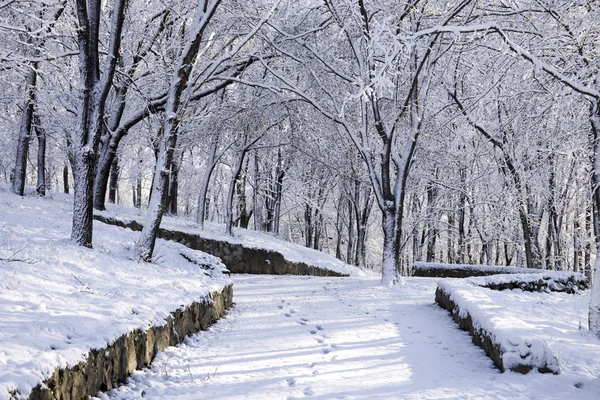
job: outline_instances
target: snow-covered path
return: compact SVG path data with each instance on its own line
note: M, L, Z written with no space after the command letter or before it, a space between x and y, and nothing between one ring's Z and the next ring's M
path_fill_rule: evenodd
M151 369L133 373L127 385L101 395L102 399L130 399L143 397L153 399L287 399L310 397L314 399L508 399L536 399L595 398L590 392L576 388L572 377L560 375L544 375L533 372L525 376L509 372L502 375L480 349L472 345L468 334L459 330L446 313L433 303L435 279L411 278L407 285L393 288L381 287L376 279L238 275L234 277L234 296L236 305L226 318L207 331L189 338L181 345L158 355Z

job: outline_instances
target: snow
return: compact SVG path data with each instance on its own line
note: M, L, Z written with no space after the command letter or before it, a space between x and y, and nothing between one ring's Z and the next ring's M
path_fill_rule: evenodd
M531 269L508 266L495 266L485 265L463 264L448 264L444 263L422 262L414 262L413 265L415 267L423 270L432 269L442 269L465 270L481 270L481 271L511 274L516 273L526 274L531 273Z
M172 242L159 241L157 249L158 261L152 264L134 262L132 250L137 233L99 223L94 223L94 250L75 245L69 240L71 224L72 197L57 194L54 198L39 198L34 195L19 197L8 192L8 186L0 184L0 337L0 400L9 399L9 392L16 390L25 398L33 387L51 375L57 367L71 366L85 360L90 349L105 347L122 335L137 328L146 328L152 325L162 325L170 312L198 300L230 283L230 279L221 273L222 264L216 258ZM187 261L182 253L206 268Z
M500 348L504 367L508 369L524 365L528 365L537 368L547 368L556 373L560 372L559 362L548 345L548 341L556 337L552 330L541 329L538 320L541 310L530 308L531 312L523 313L524 319L517 317L514 308L520 302L535 303L544 301L518 291L504 291L500 292L474 286L463 280L457 280L450 282L440 282L439 286L459 308L459 316L464 319L469 315L472 319L474 328L485 331ZM543 299L547 301L559 299L564 302L572 299L555 296L550 299Z
M560 291L564 288L566 283L570 280L577 282L587 282L587 278L582 273L567 271L547 271L533 272L538 270L531 270L530 268L528 273L502 274L487 276L464 278L464 282L474 286L488 287L491 285L498 285L512 283L536 283L542 281L547 283L550 290ZM579 288L574 284L572 287L576 292Z
M516 328L528 333L539 332L560 362L561 375L531 372L526 375L510 372L500 373L481 349L472 344L470 336L458 328L448 313L433 303L437 278L407 278L405 286L383 287L377 278L340 278L234 275L233 279L236 305L228 315L208 330L188 338L181 346L167 348L148 369L134 373L125 386L97 395L100 400L145 398L154 399L295 399L309 397L320 399L579 399L600 399L600 343L589 331L579 329L580 322L585 325L585 313L589 296L517 292L500 301L505 292L492 292L493 299L510 311L504 313L522 321Z
M206 222L202 230L197 222L189 218L164 215L161 224L161 229L173 230L193 234L205 238L236 244L243 244L246 248L263 249L280 253L290 262L299 262L351 276L364 276L373 275L373 272L364 270L347 264L328 254L293 243L279 239L274 235L247 229L233 228L234 237L225 234L225 224ZM106 217L112 217L127 223L133 221L141 223L145 216L140 214L138 209L109 204L106 211L96 211L94 212Z
M103 347L127 331L161 323L168 313L234 281L234 309L207 331L188 337L182 344L159 353L150 368L134 372L125 385L106 393L97 393L98 399L263 399L267 398L374 399L382 398L423 399L600 399L600 340L587 330L588 290L575 294L487 290L468 280L407 277L403 285L381 286L380 277L367 274L346 278L303 276L235 275L231 278L221 275L222 265L213 257L158 239L155 264L133 262L133 246L139 233L95 222L94 250L78 247L68 240L72 197L53 194L52 198L20 197L8 193L8 186L0 187L0 292L0 399L9 399L9 391L17 389L23 396L55 369L82 361L90 348ZM453 322L448 312L434 304L434 294L438 281L463 297L454 299L481 323L493 330L502 341L521 348L526 339L539 348L534 356L553 354L561 375L500 373L482 350L471 343L471 337ZM272 250L294 252L299 261L327 259L321 254L274 239L269 235L236 230L236 237L227 240L267 246ZM166 218L167 228L195 231L193 222L178 218ZM205 235L222 239L221 226L210 226ZM188 262L180 253L209 269ZM479 282L503 277L481 277Z

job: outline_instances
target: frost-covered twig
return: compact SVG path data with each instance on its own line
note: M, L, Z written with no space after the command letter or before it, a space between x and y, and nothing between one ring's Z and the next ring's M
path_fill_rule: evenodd
M25 247L16 251L11 255L7 258L0 258L0 262L22 262L28 264L34 264L37 262L30 259L19 258L15 258L16 255L25 249Z

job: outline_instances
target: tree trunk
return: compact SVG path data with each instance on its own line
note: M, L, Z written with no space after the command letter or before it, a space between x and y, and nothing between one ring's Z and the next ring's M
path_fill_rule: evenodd
M69 194L69 169L68 165L64 165L63 168L63 190L65 194Z
M250 147L254 142L250 146L247 142L247 137L248 133L244 131L244 136L243 143L233 169L227 197L226 208L226 228L225 233L233 237L232 226L233 228L233 202L235 191L235 187L240 180L244 164L245 156ZM245 210L245 203L244 208Z
M314 220L314 230L313 245L313 249L317 250L321 250L321 241L320 243L322 229L323 225L323 215L320 211L319 209L315 209Z
M111 10L112 16L107 56L103 73L100 75L100 57L99 44L100 22L102 10L102 0L77 0L76 4L79 27L78 34L80 87L80 101L78 115L77 137L73 147L75 169L73 170L75 187L74 196L73 219L71 238L77 244L88 247L92 247L93 216L94 175L106 101L113 79L120 50L122 29L124 20L124 12L126 0L114 0Z
M458 263L463 265L465 262L466 249L465 230L465 216L467 204L467 197L465 192L466 188L466 172L464 169L460 169L459 172L460 177L460 181L462 185L462 189L459 194L458 215Z
M365 192L364 201L360 202L360 184L357 188L359 194L358 199L362 206L360 210L357 207L358 203L355 202L356 227L357 234L356 243L356 248L355 265L362 267L366 267L366 242L368 221L372 209L373 203L372 188L366 188Z
M178 199L179 179L178 181L180 166L182 162L183 155L183 151L179 151L177 155L172 162L168 184L167 211L171 215L178 215Z
M437 231L436 222L434 221L435 217L433 210L434 203L437 198L437 190L434 186L434 182L429 182L426 191L427 195L427 243L426 262L435 262L435 252L437 236Z
M135 185L133 185L133 202L134 208L138 208L139 209L141 208L142 200L142 181L140 176L138 176L135 181Z
M312 215L313 213L312 208L307 202L305 205L304 220L305 242L305 247L312 248L313 240L313 231L314 227L313 226Z
M590 330L600 339L600 246L598 246L598 236L596 236L596 256L591 291L588 321ZM593 139L593 170L594 192L598 192L598 183L600 183L600 97L592 104L591 116L591 120ZM598 193L593 197L596 209L600 209L599 198ZM596 79L596 87L600 90L600 70Z
M118 183L120 171L119 163L118 161L118 157L115 157L112 163L110 172L109 189L109 197L108 199L109 203L116 204L118 203Z
M453 236L453 231L455 220L454 213L450 212L447 217L448 217L447 241L447 259L449 264L455 263L454 245Z
M27 98L24 105L19 130L19 134L17 142L16 160L15 165L12 184L12 192L23 197L27 171L26 173L29 148L36 98L37 72L37 63L33 62L30 66L26 74L25 79Z
M197 222L200 228L203 229L206 218L207 206L207 196L210 179L216 165L216 154L218 146L218 135L216 135L211 142L208 157L206 163L206 168L200 186L200 191L198 196L197 217Z
M594 232L593 231L593 210L592 212L593 205L591 204L586 207L585 224L585 234L586 242L584 248L584 269L587 276L590 277L592 270L591 258L592 250L592 244ZM591 203L594 203L593 198Z
M248 168L248 161L246 158L245 162L245 166L242 173L240 179L237 180L235 185L238 199L238 219L240 228L247 229L252 215L253 211L248 212L247 207L246 187L246 183Z
M354 244L354 228L355 222L359 217L353 218L354 204L349 198L347 202L348 204L348 239L346 261L347 263L353 265L356 261L354 257L353 242Z
M275 203L273 213L273 231L275 234L279 234L280 228L280 221L281 207L283 187L283 181L285 176L286 170L280 166L282 165L280 150L278 153L278 163L275 186Z
M40 117L36 114L34 114L34 127L36 134L38 142L37 161L37 182L36 191L39 196L45 196L46 194L46 133L41 124Z
M390 207L383 210L383 221L382 221L384 237L382 267L382 284L386 285L390 285L394 284L397 276L400 265L400 234L397 223L398 221L393 207Z
M111 167L116 157L118 142L111 142L103 146L101 150L94 181L94 208L98 210L105 210L105 200L111 172Z
M258 149L254 153L254 175L253 198L253 204L254 226L254 230L259 231L263 229L262 213L260 205L259 198L261 183L261 175L259 166L258 155Z

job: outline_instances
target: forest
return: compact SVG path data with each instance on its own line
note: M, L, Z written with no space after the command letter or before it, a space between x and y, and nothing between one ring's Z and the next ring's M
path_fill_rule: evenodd
M408 273L414 261L499 265L592 273L600 236L600 158L600 7L596 0L373 0L275 1L213 0L185 1L123 0L2 0L0 7L0 83L2 90L0 98L0 180L10 183L13 192L23 196L26 185L35 187L39 197L52 192L74 193L71 240L82 246L92 247L92 210L104 210L110 202L138 207L147 218L135 248L140 260L151 261L158 227L164 214L187 216L201 224L217 221L231 235L233 226L267 232L333 255L347 263L382 271L383 283L390 284ZM600 293L595 309L600 332Z

